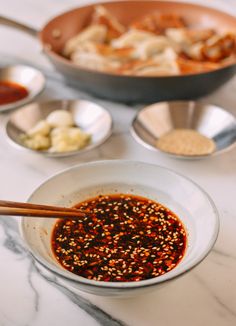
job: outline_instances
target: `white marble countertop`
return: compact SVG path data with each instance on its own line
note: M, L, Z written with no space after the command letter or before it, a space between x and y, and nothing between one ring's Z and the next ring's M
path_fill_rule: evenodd
M63 159L51 159L18 151L7 142L3 127L9 114L0 114L0 199L24 201L39 184L56 172L81 162L104 159L123 158L150 162L171 168L191 178L204 188L215 202L220 213L221 225L219 237L211 254L195 269L183 277L155 292L138 297L127 299L113 299L97 297L80 293L75 294L61 284L57 278L37 265L24 247L18 234L18 223L14 217L0 217L0 326L37 326L88 325L171 326L202 326L206 325L223 326L236 326L236 243L235 239L236 221L235 187L236 183L236 149L222 155L204 160L192 161L175 160L156 153L150 152L136 143L129 134L129 125L135 113L140 106L130 107L125 105L93 99L106 107L111 113L114 119L114 135L98 149L79 156ZM57 13L88 1L64 0L20 0L0 0L0 13L27 23L38 28L50 17ZM22 61L41 67L52 75L53 70L46 58L41 54L39 44L29 37L15 30L0 26L0 66L10 62ZM202 101L219 105L236 114L236 77L222 88ZM67 87L49 77L46 88L39 100L46 100L58 98L91 98L89 95ZM236 14L236 1L208 0L207 4ZM197 1L203 4L207 1Z

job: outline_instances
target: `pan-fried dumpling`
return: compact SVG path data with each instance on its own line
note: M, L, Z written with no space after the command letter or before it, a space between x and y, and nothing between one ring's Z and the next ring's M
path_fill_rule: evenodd
M168 39L166 37L162 36L158 36L154 38L151 37L144 41L139 43L136 48L135 53L137 57L143 60L145 60L155 55L162 53L165 49L170 47L170 43Z
M172 41L176 44L177 44L183 47L195 44L195 43L204 42L206 41L214 35L215 35L215 31L211 29L196 29L176 28L170 28L165 31L166 36Z
M152 58L147 60L137 60L132 63L134 64L131 64L127 65L127 69L123 69L123 73L127 75L132 75L132 74L136 75L145 76L151 76L178 75L179 73L179 68L177 62L177 56L175 52L170 48L168 48L163 51L163 53L156 55Z
M204 45L202 50L204 58L205 58L210 61L214 62L218 62L226 58L231 56L234 53L236 53L236 43L235 36L229 33L228 34L222 35L216 35L206 41L205 45Z
M194 60L196 60L200 61L204 59L203 52L203 46L204 46L203 42L198 42L198 43L188 46L186 46L183 52L190 58Z
M111 45L115 48L131 47L135 47L136 46L141 42L145 41L151 38L155 38L156 37L155 34L150 33L148 32L136 30L130 30L118 38L112 41Z
M84 67L88 66L87 67L91 69L97 69L101 71L105 71L106 70L111 72L115 70L120 67L123 63L128 61L133 58L133 48L127 48L115 49L107 44L101 44L90 42L85 42L77 45L76 49L71 56L71 60L75 63Z
M212 37L216 34L215 30L211 29L190 29L186 30L187 35L192 43L200 42L204 42L208 40L208 39Z
M190 40L187 35L186 30L187 29L181 28L168 28L165 32L166 35L169 39L170 40L176 44L181 45L179 46L184 46L190 44Z
M114 71L120 67L121 63L120 61L112 58L108 58L98 53L94 52L87 52L77 51L72 54L71 59L74 63L82 67L83 67L94 70L101 71L110 71L110 72Z
M97 53L97 49L96 45L97 43L90 41L86 41L84 42L78 43L74 48L73 52L71 54L71 58L73 57L75 53Z
M122 62L126 62L134 58L134 50L132 47L120 48L113 48L112 46L105 44L97 44L96 47L97 54L98 53L110 59L115 59Z
M204 61L218 62L225 59L226 58L231 56L235 51L235 39L231 34L227 34L225 35L215 35L207 40L206 42L199 42L185 48L184 52L189 58L200 61Z
M153 57L153 58L157 63L157 61L161 63L162 62L167 62L176 61L177 57L177 55L175 51L170 47L167 47L163 52Z
M110 41L115 38L117 38L125 32L126 28L119 22L117 18L112 15L105 7L100 5L95 7L95 10L92 16L91 23L94 24L99 24L103 25L107 27L107 36L106 41Z
M70 56L79 44L89 41L92 41L97 43L101 43L105 41L107 33L107 29L106 26L102 25L93 25L84 29L82 32L68 40L65 45L64 50L64 55L69 56Z

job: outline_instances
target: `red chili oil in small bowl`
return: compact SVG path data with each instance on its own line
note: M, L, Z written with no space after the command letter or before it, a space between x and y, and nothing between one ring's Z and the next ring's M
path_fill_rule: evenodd
M159 203L147 198L126 194L117 194L115 195L103 195L87 200L76 205L77 208L87 210L92 213L88 217L81 219L61 219L56 222L52 235L52 250L57 260L64 268L73 273L91 280L111 282L131 282L144 280L160 276L175 268L184 256L187 242L186 231L183 224L177 216L170 210Z
M5 80L1 80L0 83L0 105L4 105L15 102L19 101L25 98L29 95L29 92L24 86L14 82Z

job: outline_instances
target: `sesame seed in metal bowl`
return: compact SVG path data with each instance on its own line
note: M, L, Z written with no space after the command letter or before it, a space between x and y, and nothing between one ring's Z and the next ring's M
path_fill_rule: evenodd
M52 177L35 190L29 199L30 203L41 203L72 207L76 206L89 212L88 216L82 219L70 219L22 218L21 227L21 234L34 258L74 290L87 292L97 295L126 297L153 290L186 273L196 266L205 258L212 248L217 238L219 226L218 214L213 202L205 192L200 187L190 180L172 171L156 165L139 162L116 160L118 161L104 161L82 164L64 171Z
M150 150L158 152L173 158L184 159L202 159L217 155L233 148L236 144L236 118L231 113L224 109L214 105L201 103L194 101L172 101L168 102L159 102L145 107L138 112L133 121L130 130L132 135L138 143Z

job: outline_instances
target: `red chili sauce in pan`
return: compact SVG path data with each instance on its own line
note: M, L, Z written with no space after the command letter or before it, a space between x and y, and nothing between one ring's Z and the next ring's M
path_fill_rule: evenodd
M0 81L0 105L3 105L18 101L23 99L28 96L29 93L27 89L23 86L19 84L9 81Z
M80 203L75 207L93 212L90 216L82 219L62 219L57 221L52 234L52 248L56 258L61 265L66 269L71 272L91 280L102 281L125 282L138 281L148 279L162 275L175 268L184 256L187 241L185 228L179 218L172 212L161 204L146 198L128 194L116 194L99 196Z

